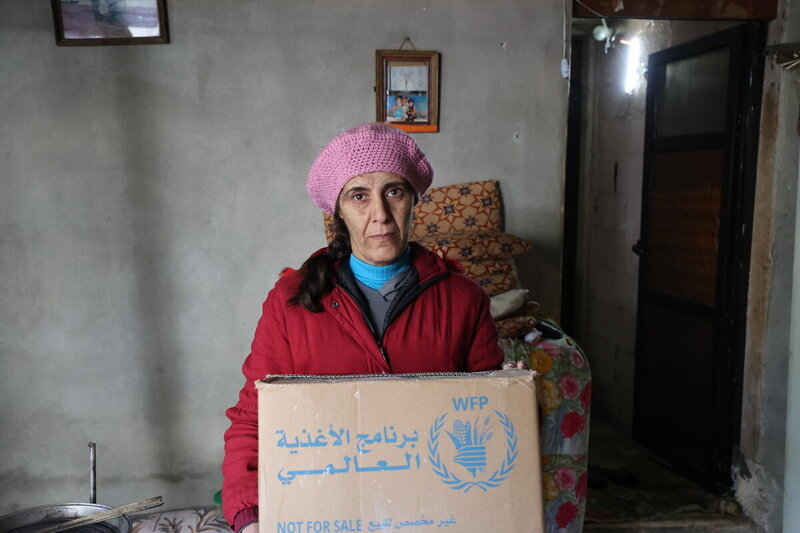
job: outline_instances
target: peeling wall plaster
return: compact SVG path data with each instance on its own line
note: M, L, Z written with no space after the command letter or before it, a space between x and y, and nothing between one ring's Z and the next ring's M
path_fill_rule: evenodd
M770 517L779 516L781 507L780 502L782 495L782 488L779 482L773 477L760 465L751 461L747 460L747 472L744 476L738 467L734 468L734 488L737 501L741 504L743 512L765 531L776 531L770 521Z

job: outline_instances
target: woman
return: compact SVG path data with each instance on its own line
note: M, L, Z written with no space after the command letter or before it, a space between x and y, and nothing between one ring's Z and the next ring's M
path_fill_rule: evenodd
M479 371L500 368L503 358L489 309L489 297L453 264L409 241L412 207L432 182L433 170L413 139L397 129L381 124L366 124L347 130L333 139L317 157L308 176L307 189L315 204L334 217L334 238L327 248L315 252L298 271L286 270L266 299L250 353L243 366L246 382L237 404L226 412L232 424L225 435L225 457L223 463L223 513L236 532L254 530L258 519L257 462L257 397L253 382L269 374L317 374L326 375L463 371Z

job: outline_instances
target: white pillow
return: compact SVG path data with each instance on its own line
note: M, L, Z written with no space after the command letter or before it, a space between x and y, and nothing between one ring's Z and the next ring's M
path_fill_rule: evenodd
M490 310L492 317L496 320L508 316L516 311L526 302L529 291L525 289L512 289L491 297L491 303Z

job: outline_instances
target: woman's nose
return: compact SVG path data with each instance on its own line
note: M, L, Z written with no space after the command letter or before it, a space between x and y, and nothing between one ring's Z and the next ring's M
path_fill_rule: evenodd
M383 223L387 222L390 217L390 211L385 198L380 197L373 203L372 220L376 222Z

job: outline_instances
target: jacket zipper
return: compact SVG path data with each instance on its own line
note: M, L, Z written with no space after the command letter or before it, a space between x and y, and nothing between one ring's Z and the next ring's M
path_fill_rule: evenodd
M362 306L360 302L346 287L339 283L336 283L357 305L377 345L380 354L389 368L389 372L392 373L391 363L382 341L383 335L379 337L370 319L366 309ZM414 299L432 284L448 276L449 272L444 273L430 278L423 284L417 285L413 299ZM385 334L386 330L399 312L395 312L393 316L390 316L383 333ZM407 304L402 307L407 307Z
M355 302L359 309L365 322L368 326L374 340L375 340L381 356L384 360L389 368L389 372L392 373L391 364L389 360L388 355L382 343L382 338L379 338L375 329L366 311L356 297L346 288L342 285L337 283L338 286Z

